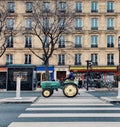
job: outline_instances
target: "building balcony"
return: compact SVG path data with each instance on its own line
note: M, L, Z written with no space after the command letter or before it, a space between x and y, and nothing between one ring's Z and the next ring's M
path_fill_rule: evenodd
M34 11L30 10L26 10L26 13L32 13Z
M108 13L114 13L114 10L107 10Z
M75 48L82 48L82 45L80 44L75 44Z
M74 65L81 65L81 62L75 62Z
M78 9L76 9L75 12L78 13L82 13L82 10Z
M93 45L92 43L91 48L98 48L98 45L97 44Z
M98 13L98 10L91 10L91 13Z
M107 62L107 65L114 65L114 62Z
M58 45L58 48L65 48L65 45Z
M98 30L98 27L91 27L91 30Z
M114 27L107 27L107 30L114 30Z
M82 30L82 27L75 27L75 30Z
M65 65L65 63L63 62L58 62L58 65Z

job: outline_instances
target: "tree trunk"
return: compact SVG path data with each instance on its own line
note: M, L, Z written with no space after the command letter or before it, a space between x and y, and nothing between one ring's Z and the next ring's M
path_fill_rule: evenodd
M46 81L49 81L50 80L49 76L50 78L49 70L48 66L49 68L49 61L46 61L45 64L45 77Z

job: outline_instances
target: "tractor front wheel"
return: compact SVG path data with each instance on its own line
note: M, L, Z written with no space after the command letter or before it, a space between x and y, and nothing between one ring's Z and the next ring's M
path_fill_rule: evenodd
M67 97L75 97L78 93L78 89L76 85L72 84L68 84L64 86L63 91L64 95Z
M46 98L51 96L53 92L49 89L44 89L42 92L42 94L45 98L46 96Z

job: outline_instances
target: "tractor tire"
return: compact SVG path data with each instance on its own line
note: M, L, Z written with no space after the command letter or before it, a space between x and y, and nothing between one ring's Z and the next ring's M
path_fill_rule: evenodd
M70 98L75 97L78 93L78 87L76 85L72 84L68 84L64 86L63 91L63 92L65 96Z
M50 97L51 96L53 92L52 93L51 89L44 89L42 92L42 96L48 98L46 97Z

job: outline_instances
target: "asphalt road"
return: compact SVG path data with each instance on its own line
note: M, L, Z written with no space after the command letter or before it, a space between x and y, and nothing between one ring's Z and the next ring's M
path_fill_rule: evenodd
M110 104L105 102L101 100L100 99L101 96L117 96L117 91L90 91L86 92L86 91L79 90L80 94L81 95L78 95L74 98L66 98L61 91L55 92L52 97L48 98L41 97L41 96L40 92L23 92L22 91L21 96L38 96L39 98L35 103L31 105L32 104L0 104L0 127L7 127L9 124L9 127L28 127L26 126L33 127L54 127L57 123L57 127L61 126L64 127L80 127L80 125L85 127L89 126L90 127L98 127L101 123L101 127L107 126L112 127L113 127L113 122L116 127L120 126L120 104ZM3 92L1 93L0 94L0 98L10 97L14 97L15 96L15 92Z

